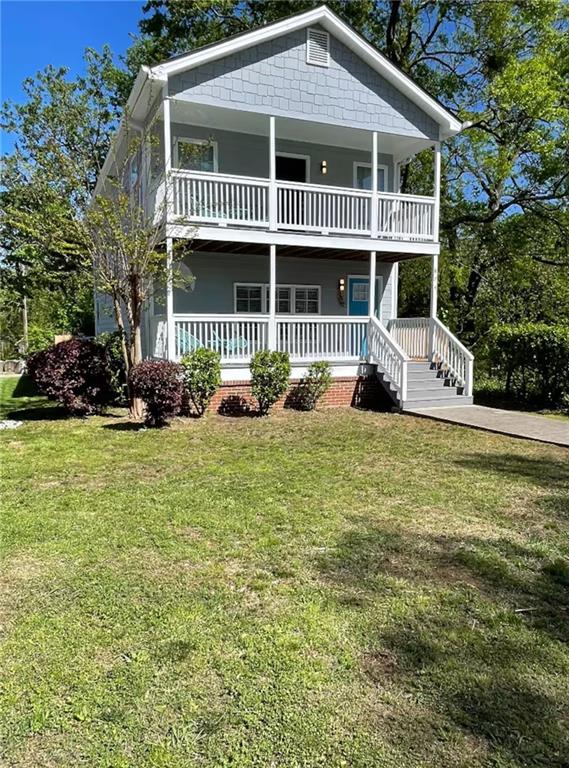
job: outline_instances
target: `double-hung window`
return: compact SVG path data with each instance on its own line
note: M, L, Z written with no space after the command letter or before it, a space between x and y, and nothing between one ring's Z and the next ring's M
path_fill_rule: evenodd
M264 300L262 285L238 284L235 287L235 313L262 313Z
M210 172L217 172L218 168L218 162L217 143L206 139L181 138L177 138L174 145L174 161L175 167L179 169Z
M277 285L276 294L276 310L278 314L320 314L320 286L286 285ZM236 283L234 291L235 299L235 313L268 313L270 304L269 284L250 284Z

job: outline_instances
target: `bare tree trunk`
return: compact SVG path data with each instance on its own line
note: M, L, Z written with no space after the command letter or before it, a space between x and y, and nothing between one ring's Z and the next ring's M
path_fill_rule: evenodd
M130 384L130 372L135 364L141 361L140 344L140 328L138 328L138 357L132 343L133 331L132 325L130 331L130 339L127 339L126 331L119 298L113 295L113 305L116 323L121 335L121 344L125 366L127 393L131 418L138 420L142 419L143 411L143 406L142 401L138 398L134 397Z

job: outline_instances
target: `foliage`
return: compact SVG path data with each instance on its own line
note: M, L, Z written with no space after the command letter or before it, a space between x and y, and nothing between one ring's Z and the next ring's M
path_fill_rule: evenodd
M287 391L291 369L288 353L274 351L262 350L255 353L250 363L252 396L258 400L260 415L267 415L272 405Z
M294 768L562 768L566 762L569 701L567 449L401 416L331 408L307 415L288 411L273 419L204 419L169 430L133 432L116 415L68 425L52 420L45 404L18 431L0 436L0 529L4 619L0 644L2 760L6 766L91 766L99 768ZM12 393L14 378L0 379L8 413L28 405L25 398Z
M165 425L168 418L178 414L182 403L183 387L182 369L178 364L167 361L157 361L145 360L134 366L130 372L130 382L134 395L142 400L145 406L145 423L151 427L161 427Z
M325 361L319 361L310 365L306 375L302 379L297 388L295 395L295 402L301 410L313 410L316 406L318 401L327 392L331 385L332 381L330 364Z
M527 401L537 401L540 405L561 406L569 399L569 326L556 326L532 323L514 325L499 325L492 330L492 340L493 360L504 380L507 393L512 391L521 399Z
M34 353L28 357L27 365L28 373L42 394L64 406L68 413L75 416L85 416L101 411L110 400L112 395L110 376L106 352L102 346L90 340L74 338Z
M217 351L204 348L199 348L181 359L181 364L184 371L184 382L187 393L194 412L200 417L204 414L215 392L221 384L221 373L220 356Z
M125 404L127 400L125 393L127 382L125 363L125 359L123 351L123 334L119 331L100 333L95 340L106 350L109 371L110 373L112 390L114 395L114 399L117 404Z

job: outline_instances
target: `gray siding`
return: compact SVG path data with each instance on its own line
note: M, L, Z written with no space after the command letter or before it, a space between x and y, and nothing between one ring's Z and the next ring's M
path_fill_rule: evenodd
M269 257L260 255L205 253L196 253L189 256L186 260L196 278L193 290L174 289L174 311L179 314L196 313L232 314L234 310L234 283L269 283ZM347 308L339 303L337 295L338 279L350 275L369 275L369 265L365 262L354 262L335 260L281 257L277 257L277 284L321 285L321 315L347 315ZM378 263L377 274L383 278L382 321L387 322L393 315L393 265Z
M309 65L306 61L306 29L301 29L172 77L169 83L170 94L191 101L301 119L306 119L421 138L438 139L438 127L435 121L372 69L336 38L330 36L330 67Z
M173 146L177 137L208 139L218 143L218 171L222 173L269 178L269 142L267 137L222 130L216 128L196 127L174 123L172 127ZM310 156L310 179L312 183L336 186L353 187L353 162L371 163L371 138L369 152L332 147L305 142L277 139L277 152L285 152ZM388 176L387 191L393 191L393 159L390 155L378 154L378 164L388 166ZM323 159L327 161L328 172L325 176L320 173L320 166Z

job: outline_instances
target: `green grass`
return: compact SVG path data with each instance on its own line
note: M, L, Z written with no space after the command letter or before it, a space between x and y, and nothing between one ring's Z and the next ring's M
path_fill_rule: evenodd
M172 767L349 768L567 767L569 694L569 535L569 453L563 449L403 416L350 410L276 414L266 419L209 417L201 421L180 421L164 431L134 430L118 414L83 421L59 419L39 401L13 397L14 379L2 379L7 414L16 419L22 406L32 418L19 429L3 433L0 598L0 706L2 766Z

